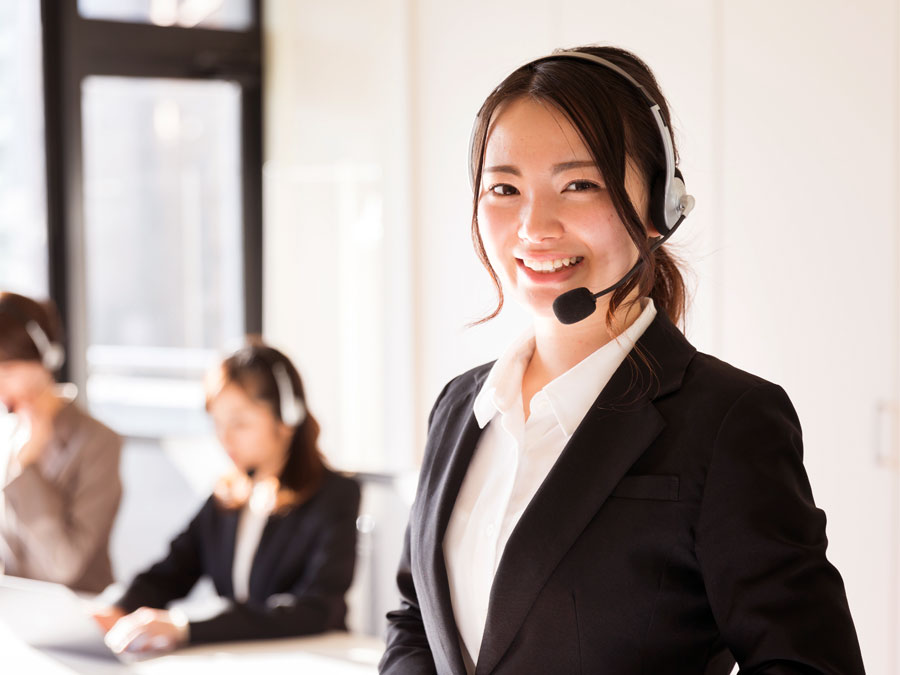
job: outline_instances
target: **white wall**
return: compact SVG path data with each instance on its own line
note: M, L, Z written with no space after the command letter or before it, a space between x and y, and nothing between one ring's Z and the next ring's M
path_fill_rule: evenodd
M633 49L653 67L672 106L686 180L698 206L674 239L698 283L687 334L696 346L785 386L804 424L807 464L817 501L829 514L830 557L843 572L870 673L897 673L899 474L873 455L898 451L896 414L900 358L900 0L754 2L578 0L388 0L378 3L345 0L324 8L308 0L268 0L269 48L265 330L297 357L312 388L311 401L328 429L331 455L352 464L360 455L344 441L375 436L382 466L413 466L421 449L430 402L449 377L496 356L525 320L511 304L489 325L466 330L464 326L493 307L493 289L471 250L466 152L472 118L488 91L518 64L559 47L602 41ZM367 336L382 352L381 370L373 373L388 421L361 428L344 401L354 382L334 378L343 356L372 344L352 345L360 330L342 320L335 269L306 259L305 248L331 250L337 210L270 171L343 159L376 167L384 200L381 279L366 291L380 305ZM333 431L357 424L358 431L343 438ZM350 313L367 310L351 301Z
M294 359L303 375L311 408L322 424L322 447L335 464L357 469L408 466L413 453L412 357L412 238L409 215L409 142L409 98L408 7L403 0L343 3L294 2L290 0L266 3L266 125L264 181L264 334Z

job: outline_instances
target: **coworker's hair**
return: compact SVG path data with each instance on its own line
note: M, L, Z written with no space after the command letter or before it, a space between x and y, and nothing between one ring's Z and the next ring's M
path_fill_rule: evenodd
M257 338L251 337L246 345L224 360L207 381L206 406L208 411L212 401L224 387L230 384L236 385L252 399L266 405L277 420L281 420L281 405L279 388L273 370L276 364L281 364L288 376L295 395L305 404L305 394L299 373L289 359L281 352L263 343ZM287 460L278 478L276 511L291 507L306 501L318 490L323 479L326 465L317 444L320 426L307 407L307 413L304 420L296 426L289 444ZM237 480L233 474L222 478L215 492L220 505L226 508L240 508L246 501L247 495L234 488Z
M17 360L42 362L42 356L26 327L29 321L35 321L46 335L49 341L55 343L62 343L62 333L61 322L55 304L49 300L40 302L24 296L10 292L0 292L0 361Z
M477 217L486 142L492 120L501 106L518 99L532 99L552 105L566 116L579 134L602 175L618 216L638 250L642 264L628 282L611 294L605 323L613 329L615 311L636 287L639 297L651 297L676 325L683 319L685 305L685 285L676 258L662 246L651 254L647 228L625 190L626 161L631 160L644 180L648 196L654 175L666 171L665 155L658 127L645 100L635 86L613 70L583 59L569 58L551 58L524 65L505 78L485 100L476 118L471 161L474 188L471 233L478 257L490 275L497 290L498 302L492 313L475 322L482 323L495 317L502 308L504 299L502 285L487 256L481 236ZM666 125L671 129L669 108L652 72L640 58L625 50L608 46L584 46L569 50L593 54L614 63L636 80L659 106Z

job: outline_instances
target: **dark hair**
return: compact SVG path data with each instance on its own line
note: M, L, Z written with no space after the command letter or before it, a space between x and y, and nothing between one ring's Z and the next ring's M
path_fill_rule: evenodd
M37 322L51 343L62 343L61 321L54 303L49 300L40 302L24 296L9 292L0 292L0 361L16 360L35 361L42 362L42 356L26 327L29 321Z
M626 162L630 159L646 181L648 190L655 175L665 171L665 155L658 127L644 98L635 86L613 70L583 59L559 57L529 63L517 69L499 84L484 102L476 119L472 145L473 191L472 239L478 256L492 278L498 294L498 303L493 312L475 323L481 323L495 317L502 309L504 297L501 283L487 256L479 230L477 215L486 141L493 117L502 104L516 99L529 98L551 104L568 118L581 137L603 177L618 216L638 250L642 264L628 282L611 294L606 324L612 328L616 310L636 287L639 297L650 296L675 324L682 320L685 307L685 285L676 259L662 246L651 254L646 227L625 189ZM607 46L585 46L570 50L596 55L617 65L639 83L659 106L662 117L670 130L671 125L668 105L649 67L639 58L626 50Z
M268 405L276 419L281 420L281 403L278 385L273 369L280 363L288 377L295 395L305 404L306 400L302 382L298 372L289 359L280 351L263 343L254 337L247 344L222 362L211 381L207 391L207 410L214 396L228 384L238 385L250 398ZM279 477L278 506L292 506L307 500L317 491L324 477L325 464L317 444L320 428L316 420L308 411L305 417L295 428L289 445L287 459ZM228 507L241 505L229 502Z

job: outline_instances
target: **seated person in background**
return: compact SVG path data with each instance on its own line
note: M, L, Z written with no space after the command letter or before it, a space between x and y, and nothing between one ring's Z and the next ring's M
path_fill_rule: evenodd
M209 380L206 409L211 413L219 440L234 463L235 472L222 478L211 496L184 531L171 544L168 556L137 576L117 603L94 616L107 632L107 643L116 651L164 651L184 644L293 636L345 629L345 593L352 582L360 491L357 483L326 468L316 443L320 427L306 409L302 384L296 369L282 353L261 344L249 344L225 360ZM181 612L165 610L168 602L185 596L203 574L211 576L218 594L231 602L220 614L205 620L188 622Z
M113 580L108 550L110 535L122 493L119 475L121 437L87 414L55 385L54 373L63 363L60 322L55 307L12 293L0 293L0 401L8 413L0 416L0 570L5 574L65 584L75 590L100 592Z

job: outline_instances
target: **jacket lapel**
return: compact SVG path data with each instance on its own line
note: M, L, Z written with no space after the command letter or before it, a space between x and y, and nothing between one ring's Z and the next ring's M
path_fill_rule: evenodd
M417 519L421 524L417 532L420 554L413 559L421 559L422 566L417 571L417 582L422 584L423 590L418 593L423 617L429 617L435 624L427 627L431 638L438 637L442 654L434 654L437 662L443 661L445 668L438 668L439 672L466 673L459 642L458 631L453 614L449 585L443 550L443 540L456 499L481 433L473 412L474 399L481 387L489 369L485 367L482 373L475 376L471 391L455 399L446 415L438 417L443 428L431 430L430 436L437 440L432 452L433 470L422 474L429 476L428 483L420 487L420 493L430 495L430 499L422 499L421 503L431 505L431 509Z
M218 571L214 579L217 590L220 596L230 598L234 597L233 582L233 565L236 540L236 533L240 511L239 509L223 509L220 524L220 534L217 554L214 558Z
M500 561L492 588L484 636L476 670L477 675L490 673L505 654L547 579L625 474L666 425L651 400L678 388L687 364L695 351L661 311L638 342L637 351L618 368L566 446L512 532Z
M299 528L292 527L287 523L296 521L296 516L305 505L301 505L284 514L276 513L269 516L261 534L251 565L248 592L249 599L258 602L263 602L270 594L274 584L278 583L276 577L277 565L281 560L293 537L299 533Z

